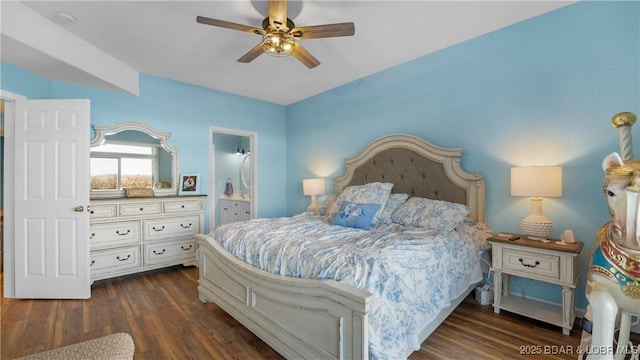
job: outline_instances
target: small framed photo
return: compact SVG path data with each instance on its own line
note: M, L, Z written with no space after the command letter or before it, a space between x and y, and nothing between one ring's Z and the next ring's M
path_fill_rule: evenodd
M200 182L200 178L199 174L180 174L179 195L190 195L199 194Z

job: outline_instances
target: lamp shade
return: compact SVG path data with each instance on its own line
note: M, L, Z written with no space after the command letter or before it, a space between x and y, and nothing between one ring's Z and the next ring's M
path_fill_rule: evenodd
M325 180L322 178L318 178L314 179L303 179L303 195L320 195L324 194L325 190Z
M562 168L558 166L531 166L529 167L517 167L511 168L511 196L517 196L546 197L562 197Z

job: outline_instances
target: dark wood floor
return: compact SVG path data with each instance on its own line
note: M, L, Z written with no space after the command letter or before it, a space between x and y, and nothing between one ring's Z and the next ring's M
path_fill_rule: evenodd
M0 359L10 359L118 332L127 332L133 337L135 345L135 359L281 359L280 355L273 350L214 304L199 303L196 289L198 274L196 267L166 269L96 282L93 286L91 300L30 300L2 299L1 340ZM537 359L577 359L576 350L580 340L580 331L577 324L570 336L564 336L559 328L508 313L494 314L490 306L482 306L469 297L422 345L421 350L412 354L410 359ZM540 349L541 355L527 356L521 352ZM634 336L634 344L640 342L640 336ZM567 355L558 355L559 351L567 351Z

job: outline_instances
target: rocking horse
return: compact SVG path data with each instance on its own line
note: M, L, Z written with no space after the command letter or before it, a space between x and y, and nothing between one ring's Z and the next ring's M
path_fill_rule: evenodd
M636 116L628 111L614 116L611 123L619 130L619 140L622 156L616 153L612 153L605 157L601 165L606 175L603 190L607 199L611 220L599 228L592 251L586 290L586 296L589 303L581 325L583 329L579 359L620 360L631 353L633 359L638 359L638 348L629 342L629 338L632 316L640 316L640 160L634 160L631 141L630 128L636 121ZM618 344L614 347L614 333L618 314L620 315Z

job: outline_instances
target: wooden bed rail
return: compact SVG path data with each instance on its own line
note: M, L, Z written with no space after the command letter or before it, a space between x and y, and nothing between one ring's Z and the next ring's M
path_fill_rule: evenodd
M198 234L200 276L198 289L200 301L215 303L286 358L293 359L368 359L368 315L372 294L332 280L311 280L275 275L242 262L227 252L209 236Z

